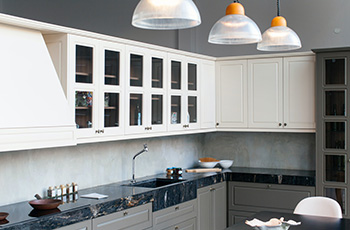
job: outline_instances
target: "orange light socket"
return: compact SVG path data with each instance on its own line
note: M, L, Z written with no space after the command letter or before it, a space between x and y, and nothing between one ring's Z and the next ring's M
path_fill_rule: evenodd
M239 3L231 3L226 9L226 15L236 14L245 15L245 11L243 5Z
M281 16L277 16L274 18L273 19L271 23L271 27L278 26L285 26L285 27L287 26L287 22L285 18Z

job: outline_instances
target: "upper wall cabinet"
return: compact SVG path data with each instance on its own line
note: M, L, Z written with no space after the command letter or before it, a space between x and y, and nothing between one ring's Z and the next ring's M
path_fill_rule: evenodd
M215 62L207 60L202 60L201 65L201 99L200 97L201 104L201 113L200 111L201 119L201 129L215 129L216 123L216 118L215 103L216 105L215 96L216 89L215 84Z
M71 35L65 35L63 36L47 36L46 39L51 56L54 56L53 60L57 71L61 73L61 81L66 91L66 95L73 112L75 120L79 142L90 142L96 139L120 135L124 133L124 77L125 73L124 62L125 49L124 45L88 38Z
M127 91L126 95L127 99L126 118L126 134L128 134L162 132L166 131L167 97L166 91L167 87L167 79L166 75L167 71L166 65L167 61L167 53L140 48L133 46L126 46L127 78Z
M200 99L199 95L200 87L200 62L198 59L190 58L185 56L172 54L168 54L168 74L169 78L168 89L168 129L170 131L187 130L200 129L200 118L199 114L200 108Z
M302 132L314 132L315 128L315 74L314 69L315 63L314 56L298 56L294 57L253 59L234 61L219 61L217 64L217 107L218 129L223 130L240 130Z

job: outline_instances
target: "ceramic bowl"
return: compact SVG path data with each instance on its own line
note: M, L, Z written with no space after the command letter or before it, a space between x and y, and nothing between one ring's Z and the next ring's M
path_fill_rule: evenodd
M4 212L0 212L0 219L1 221L6 219L9 214L9 213Z
M212 162L204 162L198 161L200 167L207 168L212 168L216 166L219 162L218 161L214 162L216 161Z
M233 160L221 160L219 163L221 166L222 167L226 169L232 166L233 162Z

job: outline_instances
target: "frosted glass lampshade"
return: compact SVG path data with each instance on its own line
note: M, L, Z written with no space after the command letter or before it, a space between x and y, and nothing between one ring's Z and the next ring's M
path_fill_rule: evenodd
M166 30L181 29L193 27L197 26L201 24L201 20L199 12L196 6L192 0L141 0L138 4L134 11L132 21L132 25L136 27L145 29Z
M210 32L208 42L216 44L224 44L233 45L244 44L257 43L262 39L260 30L256 24L253 20L246 16L241 14L230 14L223 17L215 23Z
M301 42L298 36L293 30L286 26L273 26L268 29L263 33L262 37L262 41L257 45L257 49L261 51L284 51L293 50L301 48Z

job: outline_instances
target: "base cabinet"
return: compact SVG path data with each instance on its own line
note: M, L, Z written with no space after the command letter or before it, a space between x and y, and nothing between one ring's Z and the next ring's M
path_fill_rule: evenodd
M198 229L203 230L221 230L227 227L226 217L227 219L226 208L227 203L226 198L227 194L226 189L226 182L222 182L214 185L204 187L197 190L198 208Z
M315 187L309 186L284 185L276 184L261 184L245 182L229 182L228 195L229 223L231 225L241 221L241 220L254 214L260 211L272 211L292 213L298 202L307 197L314 196L315 194Z
M153 230L160 230L171 229L175 230L184 229L188 230L193 229L197 229L196 225L197 207L197 199L190 201L173 206L153 213Z
M92 230L91 225L92 227L92 222L91 220L88 220L74 224L70 225L60 228L56 229L59 230Z
M147 204L128 209L94 219L92 221L92 225L94 230L143 230L152 227L152 203Z

